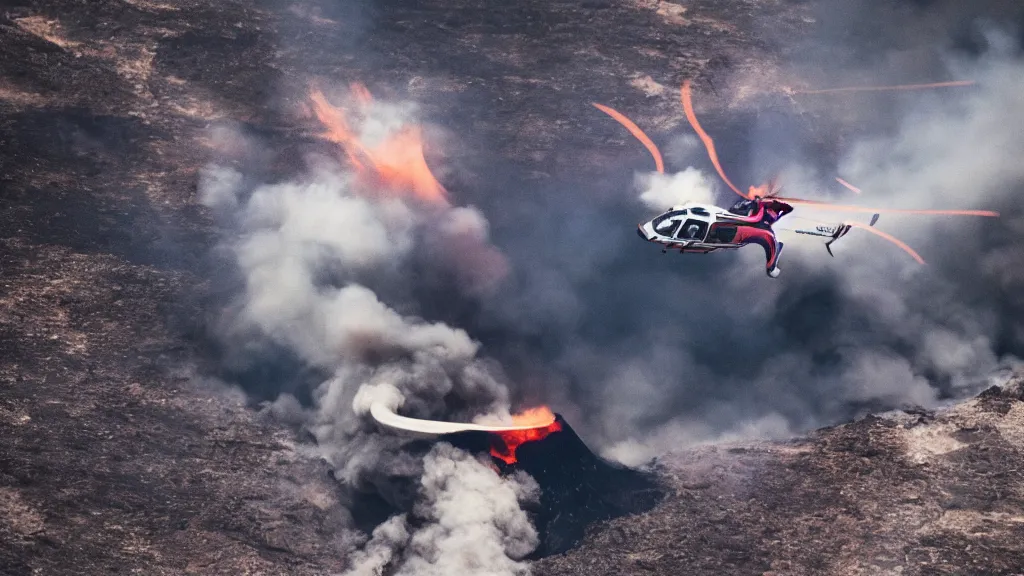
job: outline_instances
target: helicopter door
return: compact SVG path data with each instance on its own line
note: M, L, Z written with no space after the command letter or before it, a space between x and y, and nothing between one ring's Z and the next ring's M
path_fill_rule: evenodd
M733 242L737 233L737 226L718 223L720 224L713 225L707 242L728 244Z

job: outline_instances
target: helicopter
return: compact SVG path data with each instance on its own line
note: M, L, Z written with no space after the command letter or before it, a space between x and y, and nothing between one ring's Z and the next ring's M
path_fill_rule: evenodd
M687 119L702 141L719 176L741 199L728 209L712 204L691 201L676 205L637 226L637 233L643 240L662 245L663 254L673 249L685 254L705 254L725 250L735 250L752 244L761 246L765 250L767 276L777 278L780 273L778 262L785 244L777 239L773 226L781 218L792 212L797 205L809 205L822 209L873 213L867 225L856 221L825 222L811 220L813 227L786 230L799 234L827 238L825 249L834 257L831 245L855 228L863 229L896 244L921 264L925 263L919 254L900 240L874 227L883 211L913 214L935 214L998 217L998 212L978 210L919 210L885 209L833 204L821 201L781 197L777 179L743 193L728 179L720 165L713 141L700 125L693 110L690 83L688 79L683 83L680 94ZM592 103L600 110L611 116L630 131L652 154L658 172L664 173L664 164L657 147L636 124L617 111L601 104ZM853 191L860 191L840 178L835 179Z
M637 232L643 240L663 245L662 253L677 249L682 253L696 253L705 254L722 250L734 250L753 244L761 246L766 253L766 273L776 279L780 273L778 261L785 243L778 241L772 228L773 217L759 212L772 212L774 208L789 207L783 202L770 200L766 201L756 200L762 206L752 214L743 208L750 206L742 201L727 210L718 206L696 202L688 202L674 206L653 218L638 225ZM855 226L851 223L842 222L834 224L819 224L809 228L791 230L798 234L828 238L824 245L829 254L834 257L831 247L833 243L847 234ZM875 213L867 226L874 226L881 214Z

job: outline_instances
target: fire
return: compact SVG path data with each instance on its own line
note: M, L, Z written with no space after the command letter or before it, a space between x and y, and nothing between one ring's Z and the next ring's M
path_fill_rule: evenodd
M949 87L970 86L976 83L972 80L954 81L933 83L900 85L888 86L868 86L807 90L796 90L792 93L799 94L822 94L846 92L873 91L894 91L915 90L935 88Z
M528 409L518 414L512 415L512 421L515 426L546 426L554 422L556 418L554 414L548 406L542 406Z
M521 426L537 426L529 429L495 432L490 451L491 455L510 465L517 462L516 451L519 446L527 442L540 440L555 432L561 431L562 427L551 410L545 406L528 409L523 412L512 416L514 425Z
M435 204L447 204L447 192L434 176L427 163L424 155L422 134L419 126L407 126L373 146L368 146L359 139L342 110L332 105L321 91L314 89L309 94L314 113L325 129L322 137L341 146L349 162L366 188L371 190L408 193L421 200ZM358 108L365 113L373 102L372 95L364 85L356 83L351 86L351 93Z
M640 128L628 118L612 108L596 103L591 103L597 108L610 116L621 124L648 149L655 161L656 169L659 173L664 173L664 166L662 157L658 148Z

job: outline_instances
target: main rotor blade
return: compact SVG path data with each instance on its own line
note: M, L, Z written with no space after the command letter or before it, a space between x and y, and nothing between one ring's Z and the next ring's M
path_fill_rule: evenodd
M660 173L664 173L664 166L662 157L658 148L642 130L626 116L611 108L601 104L595 103L591 103L597 108L610 116L624 126L638 140L644 145L654 158L656 166L656 170Z
M822 89L794 90L793 94L823 94L847 92L878 91L892 91L915 90L946 87L970 86L977 83L971 79L966 81L954 81L918 84L914 84L887 86L860 86Z
M696 118L693 107L691 95L690 80L685 80L681 88L681 99L687 119L704 144L710 158L719 175L732 190L743 198L750 199L749 195L743 193L729 180L721 166L715 148L714 143L710 136L703 129Z
M831 204L826 202L820 201L781 197L777 200L796 205L804 205L811 206L825 210L871 213L896 213L926 215L955 215L966 216L999 217L1000 213L995 211L979 210L937 210L903 209L868 207L848 205Z

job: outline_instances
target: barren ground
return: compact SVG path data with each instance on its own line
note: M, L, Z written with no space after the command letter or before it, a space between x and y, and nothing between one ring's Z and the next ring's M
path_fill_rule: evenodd
M207 128L217 122L238 123L300 148L309 145L309 128L297 115L298 98L313 76L341 82L358 79L414 97L456 132L488 140L499 154L537 176L590 172L590 178L649 160L614 122L595 130L583 102L595 100L623 109L658 139L685 120L672 94L684 75L706 82L729 70L780 81L775 62L785 49L776 42L811 25L802 4L755 0L699 0L688 7L656 0L503 3L484 0L401 0L352 14L326 2L155 0L13 0L0 13L0 549L3 574L323 574L343 568L336 528L343 520L326 467L301 455L300 440L247 407L242 398L192 378L205 359L200 347L204 311L210 226L195 199L196 173L213 151ZM946 414L902 421L870 418L787 444L715 448L667 457L659 469L674 494L653 512L596 526L582 548L538 563L537 574L907 574L1018 574L1024 565L1023 404L1019 388L1005 396L989 395ZM754 84L698 111L709 119L743 110Z

